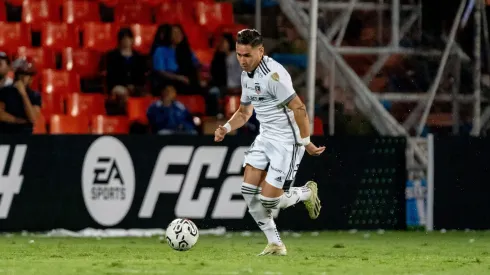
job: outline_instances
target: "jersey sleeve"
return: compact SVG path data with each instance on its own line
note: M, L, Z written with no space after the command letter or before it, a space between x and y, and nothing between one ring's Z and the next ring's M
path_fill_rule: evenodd
M272 72L269 77L271 78L268 81L269 89L270 93L277 99L278 103L277 107L280 108L287 106L290 101L297 95L293 87L292 81L290 75L284 70L277 70L276 72Z
M247 98L244 87L243 74L242 74L241 78L242 94L241 92L240 104L246 106L250 105L251 103L251 101Z

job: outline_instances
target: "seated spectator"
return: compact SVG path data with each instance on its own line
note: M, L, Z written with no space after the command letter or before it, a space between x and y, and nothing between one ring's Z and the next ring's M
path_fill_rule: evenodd
M127 108L126 110L128 95L128 91L125 87L121 86L115 86L112 90L111 96L106 100L105 105L105 107L107 115L112 116L123 116L127 115Z
M0 52L0 88L13 84L13 80L7 76L10 70L10 60L5 52Z
M231 34L225 34L218 46L211 63L211 86L220 88L222 92L225 91L239 94L241 91L241 78L242 70L238 61L235 50L235 42Z
M172 86L166 86L161 89L161 98L151 104L147 111L147 116L152 134L153 133L162 135L181 134L197 134L192 118L185 106L176 100L176 89Z
M150 53L150 56L153 56L157 48L164 46L165 46L165 36L171 34L172 25L168 24L163 24L158 27L156 34L155 32L155 34Z
M144 86L146 82L146 74L147 70L145 58L138 52L133 49L134 43L134 36L130 28L121 28L118 34L118 40L119 44L117 48L109 52L106 57L107 71L106 81L108 90L111 91L116 86L123 86L127 88L131 96L138 96L142 94L144 90Z
M187 39L180 25L173 25L171 29L164 36L163 46L157 48L152 58L153 62L153 68L155 72L154 87L157 87L170 85L174 86L179 94L192 94L199 93L202 89L198 69L200 66L199 62L194 54L191 50ZM160 92L157 90L153 92Z
M31 84L36 71L32 63L29 62L25 59L19 59L14 61L13 66L15 73L14 80L14 84L9 86L3 87L0 91L0 133L15 134L32 134L33 130L33 126L40 115L41 99L41 94L29 88Z

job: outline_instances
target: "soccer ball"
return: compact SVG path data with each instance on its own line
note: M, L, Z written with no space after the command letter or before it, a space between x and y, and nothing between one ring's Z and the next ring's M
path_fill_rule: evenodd
M168 226L166 230L166 240L169 246L175 250L182 251L186 251L192 248L196 243L199 237L198 227L189 219L181 219L179 218L172 221Z

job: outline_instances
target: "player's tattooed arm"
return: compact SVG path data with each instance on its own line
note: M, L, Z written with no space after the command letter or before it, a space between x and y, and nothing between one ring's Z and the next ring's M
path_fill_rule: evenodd
M308 113L307 112L306 107L299 97L295 96L288 104L288 107L293 111L295 120L299 128L300 132L301 138L305 138L310 136L310 129Z

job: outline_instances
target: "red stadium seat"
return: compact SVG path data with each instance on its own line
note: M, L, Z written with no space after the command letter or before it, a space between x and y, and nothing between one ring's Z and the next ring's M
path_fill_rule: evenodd
M5 5L0 5L0 22L4 22L7 21L7 13Z
M42 23L47 22L60 22L60 17L59 6L51 0L24 0L22 6L22 22L30 24L32 29L37 31L41 29Z
M133 3L136 1L134 0L96 0L104 5L110 7L114 7L119 4Z
M88 77L96 76L99 72L99 65L101 58L100 53L92 50L80 48L65 48L62 52L62 69L68 71L72 71L78 73L81 78Z
M144 54L148 54L151 48L158 26L154 25L148 25L134 24L130 26L132 30L135 38L135 49Z
M137 122L141 123L146 124L148 123L147 116L146 114L149 106L150 106L153 101L153 97L141 97L137 98L129 98L127 104L127 111L129 119L132 122Z
M9 54L13 54L17 52L17 48L21 46L31 46L31 38L29 26L21 23L10 23L0 22L0 50L8 52Z
M195 10L198 23L205 28L210 32L214 32L222 25L229 25L234 23L233 12L233 8L231 3L209 3L205 1L199 1L196 6L196 10Z
M128 3L126 4L120 4L116 5L114 15L115 19L115 23L122 24L152 24L152 12L150 7L142 4L136 3Z
M214 55L214 49L196 49L198 50L194 50L194 53L197 58L202 65L206 66L210 66L211 63Z
M202 49L208 49L209 47L209 35L207 31L203 28L196 24L191 22L183 21L181 25L188 39L190 46L193 50Z
M323 122L319 117L315 117L314 120L314 127L313 134L316 135L322 136L324 135Z
M40 114L39 118L36 121L33 128L33 134L45 134L47 133L46 124L46 120L44 116L45 115Z
M35 65L38 70L43 69L51 69L55 68L56 64L55 55L51 50L42 48L38 48L26 47L23 46L18 48L17 55L16 53L15 58L20 58L18 57L26 58L32 61Z
M174 3L170 1L165 1L157 8L156 13L156 23L161 24L167 23L171 24L175 24L179 23L184 22L187 17L188 19L188 15L186 16L183 3Z
M85 48L94 50L104 52L111 50L115 48L117 44L117 31L119 30L109 23L100 23L90 22L84 24L83 28L83 36L84 44Z
M78 34L76 26L70 24L60 23L52 23L48 22L43 24L41 31L41 43L42 47L52 49L57 51L61 51L67 47L78 47Z
M225 99L225 114L226 118L230 118L238 109L240 105L240 96L226 96Z
M99 6L97 2L91 1L67 0L63 1L63 15L62 19L64 23L73 24L78 24L88 22L99 22L100 20L99 10Z
M80 92L80 87L79 76L74 73L66 71L59 71L48 69L41 71L41 93L52 93L67 94Z
M127 134L129 131L129 119L125 116L108 116L98 115L93 117L92 118L92 133L95 134Z
M105 97L101 94L90 94L74 93L68 95L67 100L67 114L73 116L86 116L90 117L94 115L106 115L105 106Z
M49 94L44 94L41 96L42 100L42 106L41 111L44 116L49 120L52 114L64 114L64 95L60 94L51 93Z
M87 117L83 116L75 117L67 115L53 115L50 120L50 134L86 134L90 133L89 128L89 121Z
M180 95L176 97L179 102L180 102L188 109L189 113L196 115L204 115L206 111L206 105L205 101L203 97L199 95Z

